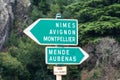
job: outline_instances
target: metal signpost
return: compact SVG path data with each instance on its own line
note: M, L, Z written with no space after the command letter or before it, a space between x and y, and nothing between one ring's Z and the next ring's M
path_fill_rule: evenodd
M53 73L56 75L56 80L62 80L62 75L58 73L58 74ZM62 19L62 17L61 13L57 13L56 15L56 19ZM53 67L54 72L55 71L55 67ZM59 70L61 69L58 70L61 71L63 69ZM58 47L57 44L56 47ZM66 72L66 74L67 74L67 73Z
M32 39L37 43L40 45L55 45L57 46L55 47L46 47L45 56L46 60L46 64L61 65L76 65L80 64L86 60L89 56L82 48L78 47L58 47L57 45L78 45L78 20L74 19L61 19L61 14L59 13L57 14L56 15L56 19L39 19L37 20L27 28L24 31L25 34ZM67 73L67 67L65 66L54 66L54 75L56 75L56 80L62 80L62 75L66 75Z

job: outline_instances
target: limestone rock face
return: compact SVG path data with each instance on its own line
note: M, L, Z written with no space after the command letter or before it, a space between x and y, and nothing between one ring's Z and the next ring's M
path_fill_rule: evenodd
M8 39L9 34L11 29L12 29L13 23L14 18L15 20L20 19L20 21L23 20L24 16L25 18L26 16L27 15L29 6L31 5L30 0L0 0L0 51L2 49L5 43ZM19 25L18 26L19 28Z
M120 64L120 46L118 42L114 39L113 38L105 37L107 38L102 38L96 43L98 44L94 44L90 43L92 44L87 44L84 48L84 49L88 54L89 52L90 57L89 58L89 63L91 63L93 65L92 67L92 69L94 65L96 68L97 66L102 64L102 65L106 67L107 66L113 66L117 68L120 68L119 66Z
M10 31L10 26L12 26L13 18L12 5L13 3L14 5L14 0L0 0L0 49L1 49L8 37L9 29Z

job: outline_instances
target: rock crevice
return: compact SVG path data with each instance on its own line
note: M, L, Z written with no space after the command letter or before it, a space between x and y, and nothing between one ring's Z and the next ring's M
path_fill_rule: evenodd
M13 21L13 15L11 3L14 3L12 2L9 0L10 1L4 0L5 1L1 0L0 1L0 48L1 50L6 41L8 37L9 31Z
M9 34L11 29L13 29L11 27L13 26L13 22L14 18L19 19L21 20L22 16L26 15L27 10L31 4L29 0L0 0L0 51L1 51L3 47L5 44L5 43L8 39ZM24 10L25 8L26 12ZM19 28L19 25L18 26Z

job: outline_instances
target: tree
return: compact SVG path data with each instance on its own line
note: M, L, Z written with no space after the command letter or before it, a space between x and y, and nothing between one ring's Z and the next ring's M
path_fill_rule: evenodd
M87 42L88 44L88 39L90 42L92 38L93 39L101 36L105 36L109 35L114 36L118 34L119 34L119 28L120 30L119 26L120 26L119 24L120 16L119 17L120 13L119 12L120 8L119 1L117 0L112 1L112 4L110 0L107 1L109 1L108 5L104 0L85 0L87 1L83 1L77 2L67 6L66 7L64 11L64 13L68 13L67 14L64 15L67 15L68 14L69 16L66 16L68 19L69 17L73 18L78 19L79 23L79 41L82 43ZM74 16L71 17L70 15L74 15ZM82 41L84 42L81 42Z

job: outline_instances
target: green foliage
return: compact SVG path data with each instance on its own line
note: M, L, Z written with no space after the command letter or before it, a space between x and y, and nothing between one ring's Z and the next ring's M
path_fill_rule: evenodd
M0 62L0 67L1 67L1 69L3 69L2 72L1 72L3 76L12 76L10 78L14 80L16 78L18 79L18 78L22 74L22 75L25 74L28 75L28 73L26 72L26 70L24 70L24 67L20 61L17 60L17 58L13 57L9 53L0 53L0 60L1 62ZM27 74L26 73L27 73ZM17 77L16 77L17 76ZM4 78L4 77L3 77ZM27 80L27 79L26 79Z
M35 20L39 18L45 17L47 14L47 12L51 9L49 7L51 6L49 5L47 0L31 0L33 7L32 5L31 9L32 7L30 15L33 20Z
M103 6L104 6L104 2L101 0L91 0L87 2L86 5L87 5L94 8L99 8Z
M108 36L114 36L114 37L118 34L120 34L119 29L120 31L120 23L119 25L120 17L120 5L118 0L85 0L87 1L82 1L66 6L64 13L68 13L68 15L75 15L70 18L77 18L79 22L79 41L86 43L85 42L89 43L88 42L89 39L89 41L97 38L97 37L101 37L102 35L102 37L110 35ZM67 14L65 14L65 17L68 18Z
M102 75L102 69L100 68L96 68L98 69L95 69L92 75L92 76L91 80L95 80L100 78Z
M102 75L103 70L100 68L96 68L91 71L90 72L86 70L82 70L82 74L83 73L85 74L82 76L87 75L85 80L99 80L103 74Z
M1 76L0 74L0 80L3 80Z
M17 45L16 34L13 33L12 31L10 36L9 42L8 42L9 46L12 46L12 45ZM15 44L14 42L16 42ZM13 43L14 43L14 44Z
M60 11L60 6L57 4L51 4L50 9L50 13L48 13L48 16L54 18L55 18L56 13L59 13Z
M120 1L118 0L31 0L32 3L31 8L29 13L30 17L31 20L34 21L39 18L49 18L47 17L55 18L56 13L61 13L64 18L74 19L78 19L79 23L79 32L78 30L79 36L79 45L83 44L82 45L82 46L86 43L92 42L95 43L102 37L108 36L115 37L119 41L120 41L119 37L120 31ZM0 76L1 76L0 80L54 80L55 78L52 71L47 69L48 65L45 64L45 46L39 46L26 36L23 33L24 24L19 28L16 26L21 23L17 20L15 20L13 29L11 32L7 48L7 52L1 53L0 54ZM69 80L80 79L80 75L81 71L78 67L79 66L68 66L68 75L64 77L64 80ZM101 71L100 69L96 69L92 75L92 80L97 80L101 75ZM26 22L26 28L28 24Z
M7 53L0 53L0 60L3 67L8 68L9 68L14 71L14 69L18 69L18 66L19 68L21 64L18 60L17 62L17 59L12 57L12 56Z
M119 17L120 19L120 4L115 4L108 6L106 9L107 14L113 17Z
M13 57L17 58L17 60L21 62L24 67L24 69L29 73L22 75L24 74L19 75L22 77L19 77L20 80L23 79L21 80L26 79L24 80L28 79L35 80L41 80L50 78L48 79L50 80L54 77L49 76L52 74L48 75L49 71L48 69L47 71L47 67L45 63L45 50L44 52L45 48L42 46L43 47L36 45L38 44L35 44L32 40L27 38L28 39L24 38L19 38L21 39L18 39L19 44L16 46L12 46L9 48L9 52L12 56ZM29 74L31 75L26 75Z
M37 18L42 17L42 11L41 11L35 6L34 6L32 11L31 14L31 18L34 20L39 19Z

